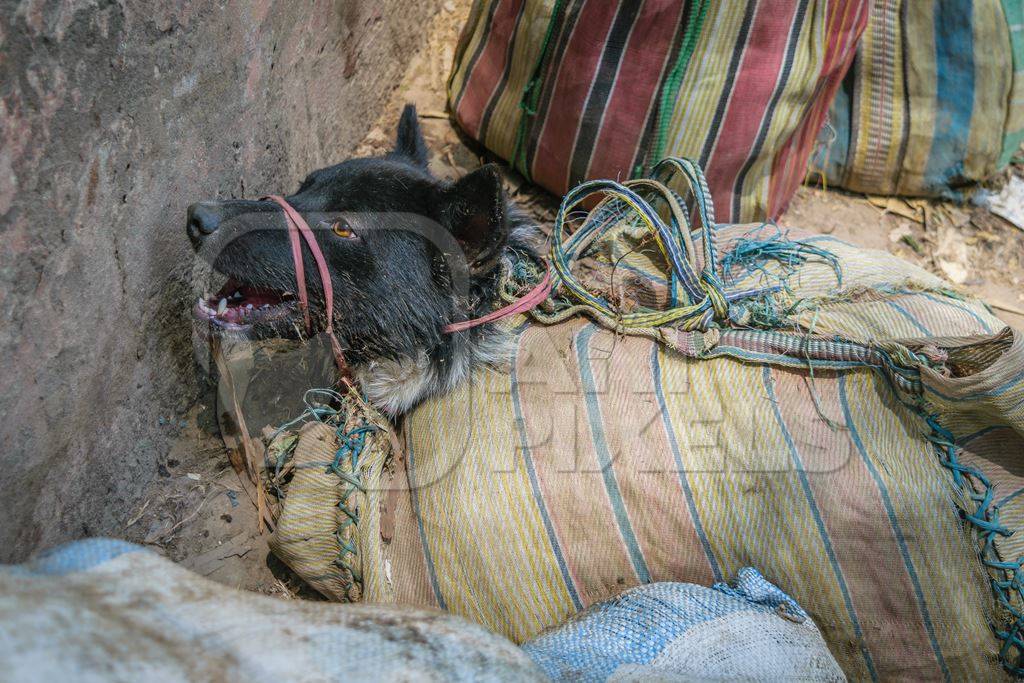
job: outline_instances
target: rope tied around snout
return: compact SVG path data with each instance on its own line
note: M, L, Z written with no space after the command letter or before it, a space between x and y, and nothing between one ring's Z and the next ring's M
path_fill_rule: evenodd
M283 209L287 227L295 271L300 308L302 312L307 334L312 334L312 324L302 251L302 241L304 240L316 264L324 293L325 304L326 332L329 338L333 355L340 374L340 382L351 385L351 371L345 359L341 345L334 331L333 284L325 258L312 230L301 214L282 197L275 195L266 195L263 199L273 201Z

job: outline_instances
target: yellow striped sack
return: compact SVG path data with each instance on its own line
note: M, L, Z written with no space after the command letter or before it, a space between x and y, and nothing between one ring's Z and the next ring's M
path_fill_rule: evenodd
M810 236L774 225L716 225L703 176L691 161L667 161L690 178L701 229L691 232L678 199L656 181L586 183L570 193L555 223L553 261L558 288L553 299L526 318L509 322L516 344L508 367L483 369L456 390L418 405L400 424L404 447L386 465L374 456L355 468L361 493L356 534L346 561L365 601L441 607L521 643L588 606L638 584L671 580L709 585L751 565L811 613L836 659L851 679L987 679L1020 670L1022 540L1010 535L1024 518L1024 336L1008 328L979 301L957 293L940 279L885 252L862 250L827 235ZM562 230L593 191L610 193L563 242ZM639 309L683 313L676 323L632 328ZM558 303L581 282L580 304L560 309ZM336 514L335 498L325 495L324 514ZM676 264L665 276L665 256Z
M736 330L684 333L659 341L614 333L579 317L551 327L534 323L519 328L516 356L506 370L481 371L458 391L420 406L405 420L405 460L384 487L398 487L391 540L366 539L367 562L387 570L383 577L366 576L366 600L440 606L521 642L593 603L640 583L659 581L711 583L749 564L790 593L810 612L849 677L935 679L998 675L1001 642L990 626L1018 628L1019 595L1006 588L993 596L992 582L1008 578L979 560L987 543L989 563L1018 558L1020 543L964 522L962 515L978 515L981 523L1016 529L1023 513L1024 468L1012 457L1024 453L1024 338L1008 329L979 302L950 294L942 281L884 253L860 250L829 237L810 238L839 256L847 291L865 293L796 314L792 331ZM823 297L836 286L835 273L828 264L808 263L790 278L802 297ZM816 340L847 339L822 353L794 331L813 324ZM734 226L721 234L725 246L748 229ZM962 472L949 469L948 439Z

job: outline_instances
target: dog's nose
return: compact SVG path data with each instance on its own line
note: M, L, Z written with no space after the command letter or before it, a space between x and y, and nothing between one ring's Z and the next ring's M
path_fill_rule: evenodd
M205 237L216 231L219 226L222 217L221 213L214 204L207 202L200 202L189 206L187 213L187 234L194 243L198 243Z
M208 202L200 202L190 206L188 210L188 218L190 226L194 226L195 230L202 235L207 235L216 231L221 220L221 213L215 204Z

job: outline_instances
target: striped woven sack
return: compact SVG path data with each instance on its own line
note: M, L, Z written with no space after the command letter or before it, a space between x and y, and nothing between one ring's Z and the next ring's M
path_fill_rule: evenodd
M522 643L584 608L641 583L673 580L708 585L751 565L809 612L847 676L853 679L998 679L1001 666L1019 675L1023 622L1020 575L1024 541L1008 534L1024 522L1024 337L1004 326L982 303L952 290L943 280L886 253L859 249L827 235L809 236L769 224L717 225L702 174L690 161L667 160L650 180L586 182L566 197L553 230L552 267L558 287L551 301L510 327L517 343L509 367L480 370L460 388L418 406L403 422L404 449L388 463L351 466L366 497L354 544L361 592L366 601L442 607ZM683 200L665 185L674 174L692 182L697 230L692 231ZM539 266L526 264L504 282L510 299L537 277ZM341 432L339 454L352 441Z
M781 214L805 174L807 161L835 90L848 68L866 21L868 0L795 0L715 2L702 0L477 0L459 42L449 85L449 105L455 120L466 132L538 184L559 195L583 180L595 178L625 179L641 175L666 154L696 158L705 169L725 221L748 221Z
M1007 165L1024 141L1024 4L1019 0L873 0L870 19L855 61L833 103L812 168L822 171L828 183L865 193L942 196L958 200L965 188L994 174Z

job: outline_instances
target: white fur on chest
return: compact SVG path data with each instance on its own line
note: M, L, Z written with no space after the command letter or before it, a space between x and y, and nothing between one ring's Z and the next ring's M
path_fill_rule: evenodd
M446 362L433 361L426 352L420 352L416 358L406 357L399 359L379 359L353 367L354 376L369 401L382 410L392 415L404 413L426 398L447 392L466 379L475 367L486 366L500 366L507 363L514 347L514 340L505 330L496 330L458 348Z

